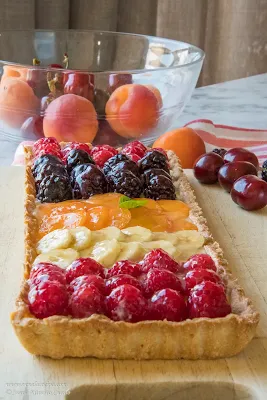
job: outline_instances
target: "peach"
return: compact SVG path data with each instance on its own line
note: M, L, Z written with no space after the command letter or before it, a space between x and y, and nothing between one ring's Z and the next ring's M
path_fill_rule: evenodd
M127 84L117 88L111 95L106 105L105 111L107 119L112 128L120 135L127 138L135 138L143 136L149 133L149 131L157 125L159 114L159 104L157 99L153 92L143 85L135 84Z
M31 87L24 81L20 79L10 77L3 80L5 81L1 81L0 90L0 100L1 120L7 124L12 128L20 128L24 121L33 115L36 115L40 103L38 99L35 95Z
M66 141L89 142L93 141L98 129L97 115L93 105L88 99L74 94L65 94L52 101L48 106L46 110L43 122L44 134L47 137L54 137L59 141Z

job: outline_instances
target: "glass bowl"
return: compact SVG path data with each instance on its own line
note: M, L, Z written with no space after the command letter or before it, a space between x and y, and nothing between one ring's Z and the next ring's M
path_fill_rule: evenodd
M57 31L31 30L27 31L7 31L0 34L1 61L0 66L1 79L0 90L0 139L15 148L20 141L35 140L43 136L54 136L60 141L69 141L90 142L94 144L109 144L113 146L119 146L136 139L148 144L152 142L171 127L190 98L199 76L204 58L204 52L198 48L187 43L150 36L111 32L64 30Z

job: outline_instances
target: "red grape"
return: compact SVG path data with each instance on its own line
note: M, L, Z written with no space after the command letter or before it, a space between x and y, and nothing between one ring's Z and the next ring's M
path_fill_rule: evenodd
M203 155L199 157L196 161L194 165L194 174L197 179L202 183L210 184L215 183L217 182L218 178L218 172L221 167L224 163L223 158L217 154L213 152L211 152Z
M218 180L220 184L226 191L230 192L235 181L241 177L245 175L253 175L257 176L257 169L252 163L244 161L236 161L234 162L230 162L223 165L220 169L218 173Z
M252 175L245 175L237 180L233 185L231 192L231 196L233 201L241 207L248 211L253 210L261 209L267 205L267 183L261 179L256 176Z
M255 154L245 149L241 148L232 148L225 153L224 158L224 162L242 161L246 161L252 163L257 169L259 168L259 164L258 159Z

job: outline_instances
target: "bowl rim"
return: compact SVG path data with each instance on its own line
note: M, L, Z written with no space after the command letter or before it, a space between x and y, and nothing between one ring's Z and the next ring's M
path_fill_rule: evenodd
M174 43L179 43L185 45L190 49L194 49L199 54L199 58L191 62L186 63L181 65L165 67L134 69L111 70L101 71L91 71L87 69L80 69L58 68L44 67L40 65L38 67L31 65L13 62L8 61L0 59L0 63L5 65L9 65L17 67L22 67L30 69L35 69L37 68L46 71L63 71L68 72L70 71L91 73L95 75L114 74L132 73L137 74L147 73L147 72L151 73L155 71L170 71L187 67L203 62L205 56L205 52L200 48L194 45L185 42L158 36L149 35L132 33L111 31L99 30L75 29L17 29L15 30L6 30L0 31L0 37L2 34L13 33L32 32L36 33L39 32L43 33L66 32L95 33L102 34L125 36L130 36L151 39L157 39L162 42L176 44Z

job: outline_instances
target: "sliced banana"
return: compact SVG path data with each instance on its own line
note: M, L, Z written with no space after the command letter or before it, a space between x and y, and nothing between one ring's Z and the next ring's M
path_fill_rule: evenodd
M73 248L78 251L84 250L85 249L89 247L91 242L91 232L88 228L84 227L79 227L71 229L70 228L70 232L74 240L72 247Z
M155 241L147 242L143 243L143 247L148 251L149 251L156 248L160 248L167 252L170 256L175 256L173 255L177 254L177 250L173 244L166 240L159 240Z
M111 239L113 240L106 240L96 243L91 249L91 253L90 257L91 257L106 267L111 267L115 262L116 261L121 249L121 245L120 244L116 239Z
M94 243L106 240L110 240L115 239L118 241L124 241L125 237L121 230L116 227L114 227L110 226L97 231L93 231L92 234L92 242Z
M121 251L117 260L122 260L139 261L141 260L146 252L144 248L141 243L137 242L129 242L127 243L121 243Z
M161 232L153 232L152 236L152 240L155 241L157 241L162 240L167 241L174 245L176 245L176 244L178 241L179 240L175 233Z
M36 249L38 254L47 253L53 250L58 249L65 249L69 247L73 239L71 234L69 230L67 229L58 229L49 233L42 238L38 243Z
M192 231L188 230L189 231L180 231L176 233L177 239L178 237L178 241L176 244L176 248L179 253L179 257L178 255L179 260L183 261L187 260L190 256L199 252L204 252L204 248L203 248L205 240L203 236L197 231L193 230Z
M79 254L76 250L69 248L65 249L59 249L53 250L47 253L41 254L35 259L34 264L36 264L40 262L49 262L55 264L64 269L68 267L75 259L79 258Z
M144 242L152 240L152 233L149 229L139 226L135 226L133 227L129 227L122 230L122 231L126 236L126 237L125 241L130 242L138 242L136 241Z

